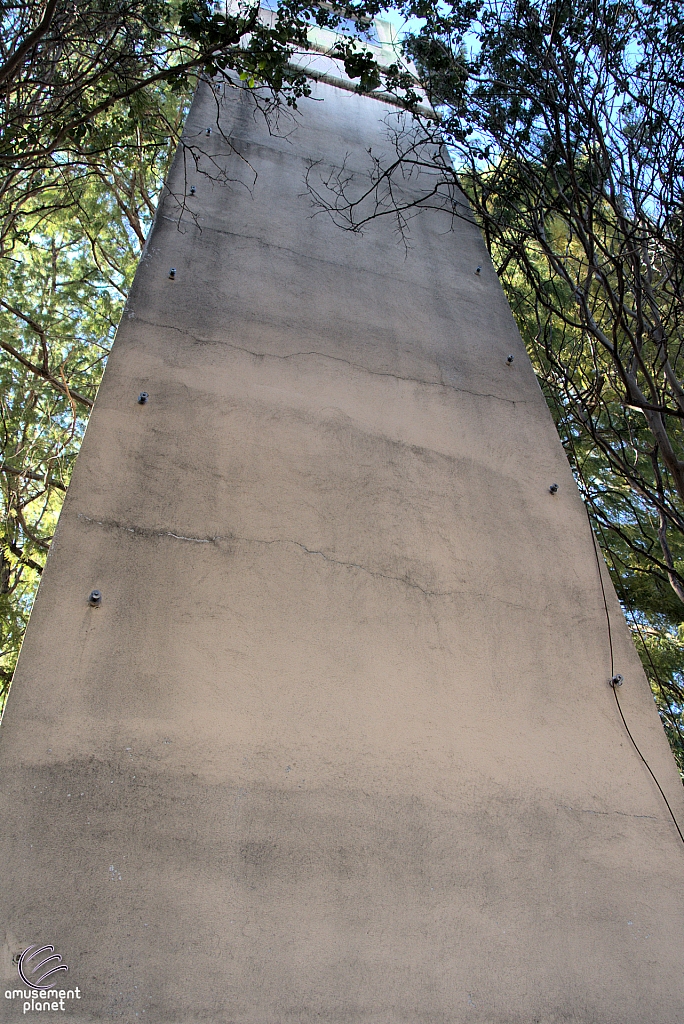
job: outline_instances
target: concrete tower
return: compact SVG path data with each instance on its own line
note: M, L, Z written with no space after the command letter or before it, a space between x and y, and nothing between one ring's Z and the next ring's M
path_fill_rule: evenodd
M234 184L222 186L177 159L110 358L36 602L0 737L2 1020L19 1021L39 1012L76 1021L163 1024L673 1024L684 1019L684 849L665 803L623 726L609 682L612 670L625 676L620 698L628 726L682 823L682 791L648 687L604 567L599 571L585 511L479 231L462 221L452 233L437 210L414 219L409 259L386 221L376 222L361 236L342 232L313 210L302 181L310 161L365 173L368 147L382 148L392 107L327 80L286 131L271 133L244 90L226 92L216 129L216 95L201 88L185 129ZM64 1009L37 1010L12 960L19 951L47 945L70 967L47 983L64 992ZM172 194L188 194L185 214Z

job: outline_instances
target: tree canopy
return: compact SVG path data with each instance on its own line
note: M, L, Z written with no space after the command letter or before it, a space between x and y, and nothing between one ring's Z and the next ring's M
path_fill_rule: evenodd
M307 27L313 23L335 26L341 17L334 9L292 0L280 4L266 23L258 18L259 5L246 4L233 10L200 0L84 0L30 0L24 3L0 3L0 410L2 417L0 571L0 711L9 685L32 602L80 442L171 157L180 141L191 161L202 156L192 141L182 140L181 131L193 90L202 76L252 88L262 104L295 104L310 92L307 78L292 64L292 53L307 46ZM349 16L367 19L374 6L350 4ZM351 47L345 55L356 76Z
M683 97L684 25L679 4L649 0L628 5L619 0L457 0L453 3L400 5L405 17L421 20L403 41L434 109L434 116L407 116L401 129L393 128L394 156L371 160L368 176L352 178L346 170L308 183L315 203L343 226L357 232L378 216L394 217L400 237L410 245L410 218L417 208L433 205L453 218L477 218L548 401L642 657L680 768L684 769L684 351L684 108ZM400 185L409 174L413 179L412 198ZM414 196L420 179L427 183L419 199Z
M409 26L402 43L434 111L427 115L411 79L399 65L380 67L351 34L336 50L362 91L381 87L406 108L403 129L394 132L395 158L383 161L371 155L368 178L354 178L344 169L322 181L308 178L313 201L343 226L358 231L374 216L394 216L401 236L410 246L410 219L417 206L436 206L453 218L477 218L555 419L640 652L680 768L684 769L684 366L682 314L684 279L684 111L682 102L684 24L673 0L593 0L588 5L577 0L402 0L390 6ZM133 0L0 4L0 195L0 312L3 529L0 546L1 645L0 689L6 689L72 465L169 160L178 142L191 91L202 74L245 86L270 104L305 102L310 88L291 55L308 44L307 29L313 22L334 27L344 17L361 31L381 6L373 0L337 6L286 0L260 20L257 6ZM404 202L401 180L428 171L424 196Z

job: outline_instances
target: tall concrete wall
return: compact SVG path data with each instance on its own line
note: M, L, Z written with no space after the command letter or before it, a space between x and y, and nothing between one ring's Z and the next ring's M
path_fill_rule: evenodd
M175 193L197 186L181 221L172 198L162 209L134 284L66 501L13 685L0 742L3 1020L24 1020L21 1001L3 996L19 982L11 956L33 943L54 944L80 993L62 1012L78 1021L239 1024L552 1024L673 1024L683 1019L684 849L660 794L625 732L608 682L611 670L606 614L587 518L547 410L477 228L462 221L451 234L439 213L425 211L414 222L408 259L389 222L376 222L361 236L346 234L312 212L302 181L309 159L365 171L368 145L383 146L383 104L320 83L292 130L271 135L244 93L227 96L215 131L215 99L207 88L196 101L186 130L236 182L224 188L177 160L169 183ZM616 669L626 678L619 695L629 727L682 822L683 796L647 684L604 569ZM101 607L87 604L94 587L103 592Z

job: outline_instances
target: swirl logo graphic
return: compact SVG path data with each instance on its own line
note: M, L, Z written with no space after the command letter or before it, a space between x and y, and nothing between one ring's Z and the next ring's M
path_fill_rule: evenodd
M23 951L18 962L18 973L23 982L29 987L37 990L47 987L42 984L45 980L60 971L68 971L68 966L61 963L62 957L54 953L54 945L47 945L37 948L35 943ZM30 975L36 976L43 968L52 964L37 980L31 980ZM36 959L45 952L53 954L42 959L39 963L33 964Z

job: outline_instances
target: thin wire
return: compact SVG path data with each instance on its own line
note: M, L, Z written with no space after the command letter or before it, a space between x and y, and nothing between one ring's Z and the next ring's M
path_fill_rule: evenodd
M637 744L628 726L618 698L617 689L617 685L612 685L612 688L619 713L628 735L634 747L647 769L661 794L682 842L684 844L684 835L681 830L668 799L659 782Z
M601 562L597 543L589 514L585 504L585 510L587 514L597 567L606 618L607 625L610 656L610 670L611 678L615 676L614 655L612 636L612 631L606 593L602 575Z
M598 529L604 541L604 550L610 555L615 574L619 599L624 609L629 612L635 632L640 638L643 649L650 664L652 673L663 694L667 693L665 687L656 667L642 631L641 626L627 597L619 571L615 564L615 557L606 540L601 522L597 522ZM672 715L671 723L684 746L684 736L676 719L669 695L666 698L669 710ZM684 777L681 782L684 786Z
M598 571L606 618L610 653L611 676L611 686L619 713L625 729L635 749L655 783L664 801L681 840L684 845L684 836L667 797L663 789L639 747L630 730L624 715L617 692L617 685L612 681L615 677L614 664L614 656L611 624L597 543L588 510L585 505Z
M633 609L627 603L623 598L622 602L629 612L635 633L639 636L641 643L650 664L653 677L659 686L664 700L667 700L667 707L671 716L669 723L676 733L683 747L684 747L684 735L681 727L676 717L677 713L673 707L671 695L664 685L655 664L640 624ZM620 589L624 595L624 589L620 586ZM684 778L682 778L682 784L684 787ZM611 556L611 561L614 561Z
M664 801L681 840L684 845L684 836L667 797L663 789L637 744L627 724L617 693L617 687L612 681L615 677L614 654L611 624L598 547L591 520L587 503L583 501L592 540L601 590L607 626L610 656L611 676L611 686L619 713L625 729L635 749L655 783ZM588 499L593 503L579 463L570 431L567 432L576 467ZM555 394L553 400L560 418L560 410L556 401Z

